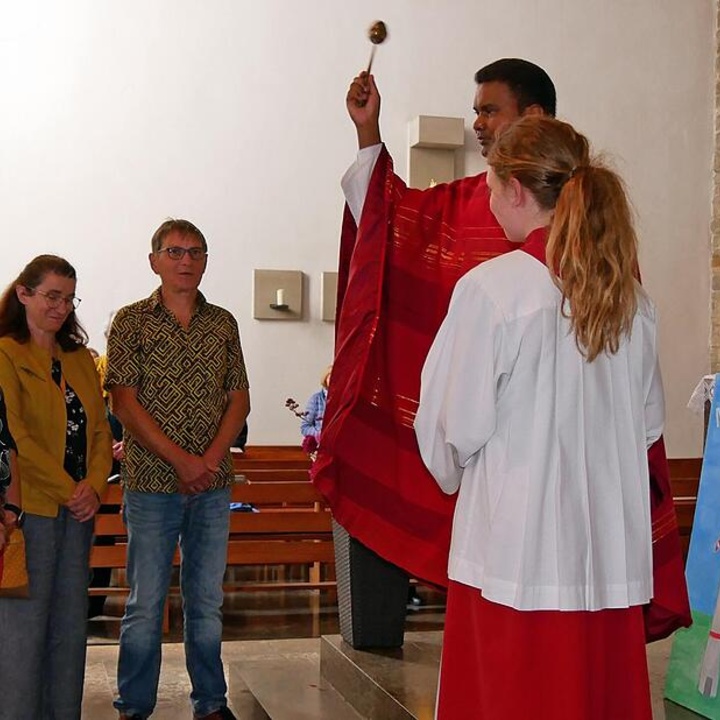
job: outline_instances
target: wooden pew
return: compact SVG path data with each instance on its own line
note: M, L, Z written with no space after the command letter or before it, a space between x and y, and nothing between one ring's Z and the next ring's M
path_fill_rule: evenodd
M228 545L228 565L301 564L334 563L331 521L330 514L317 490L308 482L277 482L269 483L239 483L232 487L232 501L253 504L260 512L232 512L230 518L230 535ZM127 535L120 511L109 513L99 513L96 519L95 535L114 537L116 544L111 546L94 546L91 555L91 567L125 568ZM121 505L121 490L117 485L109 488L105 505ZM108 588L91 588L92 594L103 594ZM174 561L179 565L179 550ZM310 587L309 583L298 583L304 587Z
M696 506L698 488L702 462L702 458L685 458L681 459L669 459L670 477L673 496L679 526L681 546L684 559L686 560L689 547L690 537Z
M299 446L247 446L244 452L232 451L235 474L243 474L249 470L269 470L274 471L293 470L309 470L311 463L309 457Z
M309 482L310 478L308 469L298 468L257 468L252 467L245 468L240 471L236 471L236 476L249 483L288 482Z
M225 591L250 590L335 589L335 581L331 515L322 497L309 481L307 456L293 457L294 453L280 454L281 465L273 470L270 457L265 452L261 458L252 458L250 462L242 464L243 476L231 487L231 502L252 504L259 512L232 512L230 516L230 532L227 550L228 568L242 566L280 566L280 576L267 580L237 580L228 578L224 585ZM96 519L95 536L113 538L115 545L94 545L90 562L92 568L111 568L117 570L118 584L110 587L93 587L88 590L91 595L123 594L128 592L122 571L126 565L127 532L121 516L122 491L118 485L109 488L100 512ZM282 569L292 565L307 566L307 578L286 580ZM179 549L174 558L175 565L180 565ZM260 468L251 464L259 459L262 464ZM179 589L172 586L171 593Z

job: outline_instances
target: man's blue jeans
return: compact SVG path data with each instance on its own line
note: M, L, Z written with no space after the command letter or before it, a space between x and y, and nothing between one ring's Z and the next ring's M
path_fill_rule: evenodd
M155 707L160 670L163 610L171 577L174 551L179 540L182 559L180 577L184 616L184 637L187 668L193 688L191 695L194 713L202 717L226 705L226 686L221 659L223 580L226 564L229 518L230 489L224 489L193 495L132 492L124 492L124 514L128 531L127 578L131 589L121 627L118 667L118 698L114 704L119 711L148 717Z

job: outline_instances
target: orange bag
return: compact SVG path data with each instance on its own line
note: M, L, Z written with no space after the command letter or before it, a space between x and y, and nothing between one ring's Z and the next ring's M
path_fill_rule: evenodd
M20 529L15 528L0 554L0 598L29 598L29 584L27 570L24 535Z

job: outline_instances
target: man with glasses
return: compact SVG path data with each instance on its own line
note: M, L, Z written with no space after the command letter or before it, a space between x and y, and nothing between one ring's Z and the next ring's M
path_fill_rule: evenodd
M229 450L249 412L248 384L236 321L228 311L207 302L198 288L207 264L207 243L200 230L187 220L165 221L153 235L150 268L161 278L161 285L150 297L118 310L108 338L108 369L105 385L112 395L113 409L125 428L125 457L122 470L125 518L128 530L127 575L131 590L121 628L118 668L118 698L114 704L123 719L146 719L155 707L161 660L162 617L177 543L182 553L181 573L187 666L193 689L191 695L195 719L227 720L235 717L227 707L226 688L221 658L223 582L229 523L230 487L234 478Z

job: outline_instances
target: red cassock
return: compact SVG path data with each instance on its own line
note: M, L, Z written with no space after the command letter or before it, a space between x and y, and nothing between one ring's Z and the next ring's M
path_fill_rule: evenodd
M335 518L353 537L412 576L446 587L447 565L455 497L443 494L425 467L419 453L413 428L419 398L421 370L430 347L446 313L452 292L459 278L478 264L513 249L491 212L485 173L423 191L410 189L394 174L391 157L383 148L372 175L359 227L346 207L340 250L335 356L319 454L312 471L313 481L329 501ZM653 487L653 505L663 509L661 526L653 525L656 584L658 567L665 568L660 630L653 634L658 637L679 613L690 619L664 448L661 441L650 450L651 474L660 475L663 482Z
M520 611L485 600L477 589L451 581L448 596L436 714L437 720L612 720L653 720L645 649L642 609L638 607L590 612L582 611Z

